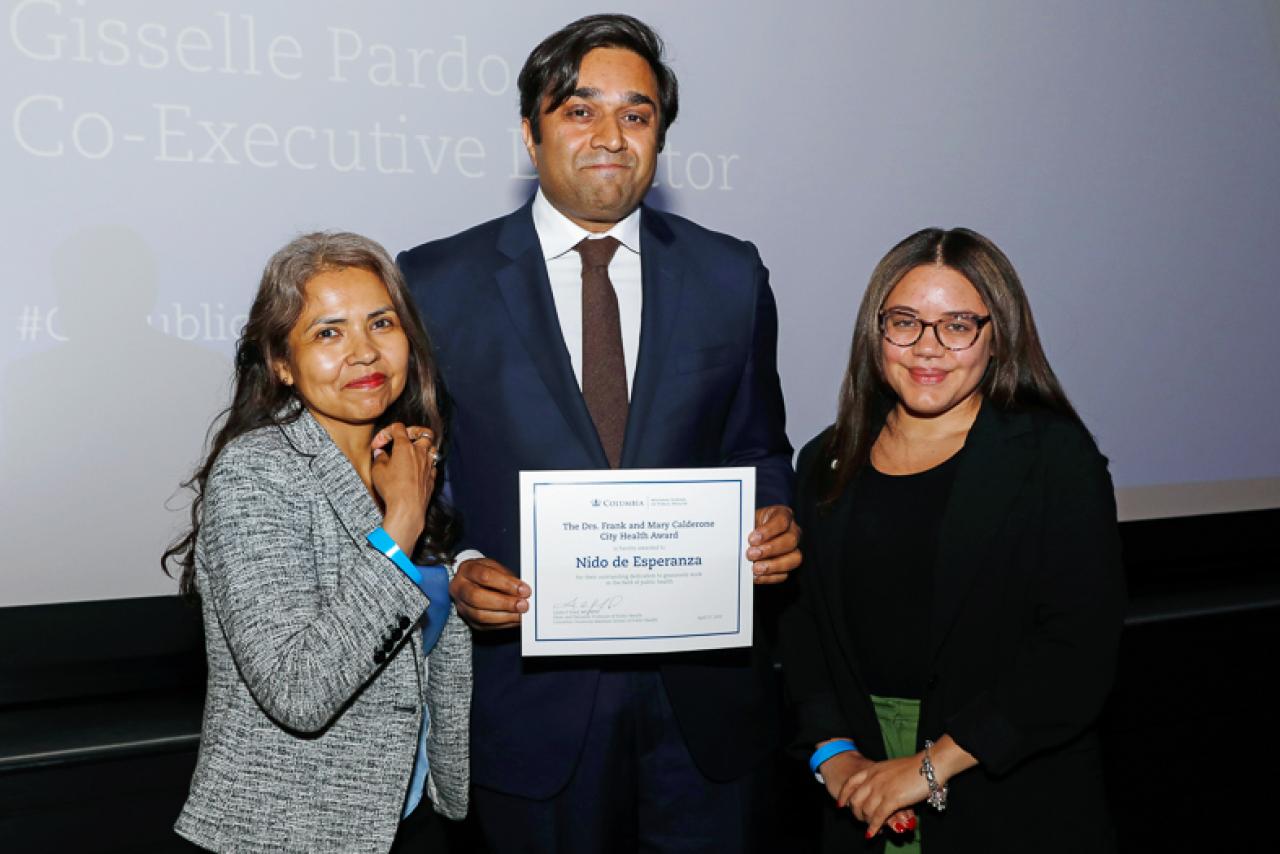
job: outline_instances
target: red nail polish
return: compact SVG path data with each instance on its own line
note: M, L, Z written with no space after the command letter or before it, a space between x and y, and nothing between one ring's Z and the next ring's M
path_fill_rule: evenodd
M869 828L866 832L865 837L866 839L870 839L873 838L873 834Z
M914 815L907 820L906 827L909 830L913 830L917 825L917 820Z
M901 834L907 829L903 824L899 823L895 823L891 826L895 833Z

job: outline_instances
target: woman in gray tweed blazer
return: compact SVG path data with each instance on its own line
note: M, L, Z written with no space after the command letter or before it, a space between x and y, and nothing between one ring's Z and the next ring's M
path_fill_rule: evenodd
M192 528L164 556L182 569L182 589L199 594L203 612L209 671L202 740L190 794L175 827L181 837L218 852L386 852L407 816L421 824L431 806L451 819L467 812L471 650L468 630L447 607L447 593L432 604L411 574L419 572L395 547L422 563L447 563L452 537L450 515L433 497L442 426L431 348L396 267L380 246L355 234L312 234L294 240L269 261L237 349L234 397L205 462L193 478ZM438 635L428 655L423 646Z

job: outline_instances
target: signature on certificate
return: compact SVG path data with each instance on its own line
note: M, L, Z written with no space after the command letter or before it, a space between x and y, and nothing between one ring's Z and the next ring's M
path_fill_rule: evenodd
M581 598L575 595L569 599L553 603L553 610L561 610L579 613L585 617L614 609L623 603L624 595L615 595L606 597L586 598Z

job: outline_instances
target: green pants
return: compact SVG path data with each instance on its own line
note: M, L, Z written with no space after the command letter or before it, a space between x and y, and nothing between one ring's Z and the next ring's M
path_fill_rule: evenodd
M872 695L872 699L889 760L915 754L920 704L919 700L885 697L879 697ZM883 832L886 842L886 850L895 854L921 854L919 821L917 827L913 832L898 834L887 828Z

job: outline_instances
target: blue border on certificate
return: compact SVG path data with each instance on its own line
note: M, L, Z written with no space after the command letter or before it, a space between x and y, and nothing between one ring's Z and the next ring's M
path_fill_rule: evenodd
M539 643L570 643L604 641L625 641L699 637L726 636L741 634L742 591L741 586L742 558L740 553L737 557L738 571L733 575L737 604L737 622L734 630L722 631L673 634L551 638L542 637L539 630L539 607L534 607L534 639ZM616 486L618 482L610 481L589 480L585 481L534 481L531 491L533 497L532 530L534 564L533 569L536 590L539 567L538 531L537 516L538 508L537 491L540 486L592 486L599 485ZM627 481L628 485L729 483L737 485L739 505L737 515L739 530L738 543L743 544L742 518L743 508L743 480L739 478L705 478L707 479Z

